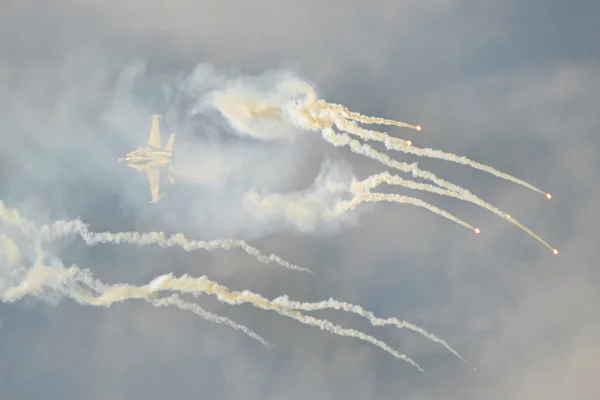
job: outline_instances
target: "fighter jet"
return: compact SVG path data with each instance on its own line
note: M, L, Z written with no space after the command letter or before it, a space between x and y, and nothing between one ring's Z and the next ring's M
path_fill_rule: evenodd
M161 145L159 122L160 115L155 115L152 115L152 124L148 144L126 154L124 157L121 157L117 160L124 163L128 166L134 168L139 171L145 171L148 177L152 199L150 203L156 203L165 193L159 193L161 171L167 170L169 174L168 177L171 183L173 183L172 168L173 156L172 152L175 136L172 132L163 149Z

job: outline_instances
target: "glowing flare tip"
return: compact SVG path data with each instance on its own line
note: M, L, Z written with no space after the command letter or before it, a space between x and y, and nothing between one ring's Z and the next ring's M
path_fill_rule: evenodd
M547 194L545 195L547 199L551 199L552 197L553 196L549 193L545 193Z
M553 253L556 255L558 255L558 253L559 253L557 249L553 249Z
M423 128L419 125L417 125L415 129L418 131L421 131L422 129Z
M413 145L411 144L413 143L409 140L405 142L407 143L406 144L409 146Z
M479 228L475 228L474 231L476 234L480 234L480 229Z

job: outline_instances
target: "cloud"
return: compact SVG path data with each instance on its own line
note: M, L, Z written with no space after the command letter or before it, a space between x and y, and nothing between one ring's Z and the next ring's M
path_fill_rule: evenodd
M78 239L64 240L51 249L67 264L75 262L105 281L144 283L165 272L207 274L235 289L312 301L333 297L363 305L383 316L400 316L443 337L472 363L466 367L437 346L408 333L370 327L353 317L321 313L335 321L370 332L415 358L429 372L426 379L384 353L350 339L339 339L255 309L222 306L212 299L198 299L204 307L245 324L279 346L269 352L237 332L172 310L131 302L106 310L82 307L64 300L55 307L29 300L1 306L0 387L11 397L110 398L166 397L205 394L214 398L245 397L450 398L598 398L598 385L592 374L600 325L595 310L600 277L594 268L598 163L598 68L592 6L566 10L557 2L540 5L512 2L490 5L459 2L292 3L288 2L147 4L110 2L42 5L13 1L0 18L0 111L4 134L0 136L0 198L40 223L80 216L96 230L166 230L203 238L238 236L316 271L317 279L266 267L238 252L190 253L153 247L85 246ZM379 165L326 145L317 137L265 126L251 126L249 130L266 136L239 135L219 113L204 107L198 114L198 101L217 87L235 87L235 77L252 75L263 94L260 80L291 73L309 79L326 100L347 105L352 111L422 123L424 130L409 137L416 144L463 154L535 183L553 193L551 202L467 167L418 158L420 166L462 185L528 223L562 251L557 258L504 221L472 205L431 195L422 197L482 227L477 236L424 210L383 203L350 216L343 228L325 235L318 219L299 219L277 200L285 199L314 212L331 199L324 183L383 170ZM166 112L164 129L178 132L178 178L159 207L149 207L147 183L142 175L116 165L116 158L147 139L150 111ZM280 205L268 210L247 202L249 192ZM32 249L10 233L25 254ZM407 137L407 131L388 130L391 135Z

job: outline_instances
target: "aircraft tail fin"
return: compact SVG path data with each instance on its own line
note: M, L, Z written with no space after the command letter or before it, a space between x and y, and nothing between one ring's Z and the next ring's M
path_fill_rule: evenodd
M167 151L171 152L173 148L175 137L175 133L171 133L169 139L165 145L164 150Z

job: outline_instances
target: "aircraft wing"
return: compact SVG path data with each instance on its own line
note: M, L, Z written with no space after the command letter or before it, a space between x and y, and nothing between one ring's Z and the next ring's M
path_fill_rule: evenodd
M150 188L152 198L151 202L154 203L158 201L159 199L160 177L160 171L156 169L149 169L146 170L148 177Z
M161 147L160 131L159 124L159 116L157 115L153 115L152 118L152 122L150 134L148 142L148 145L157 149L160 149Z

